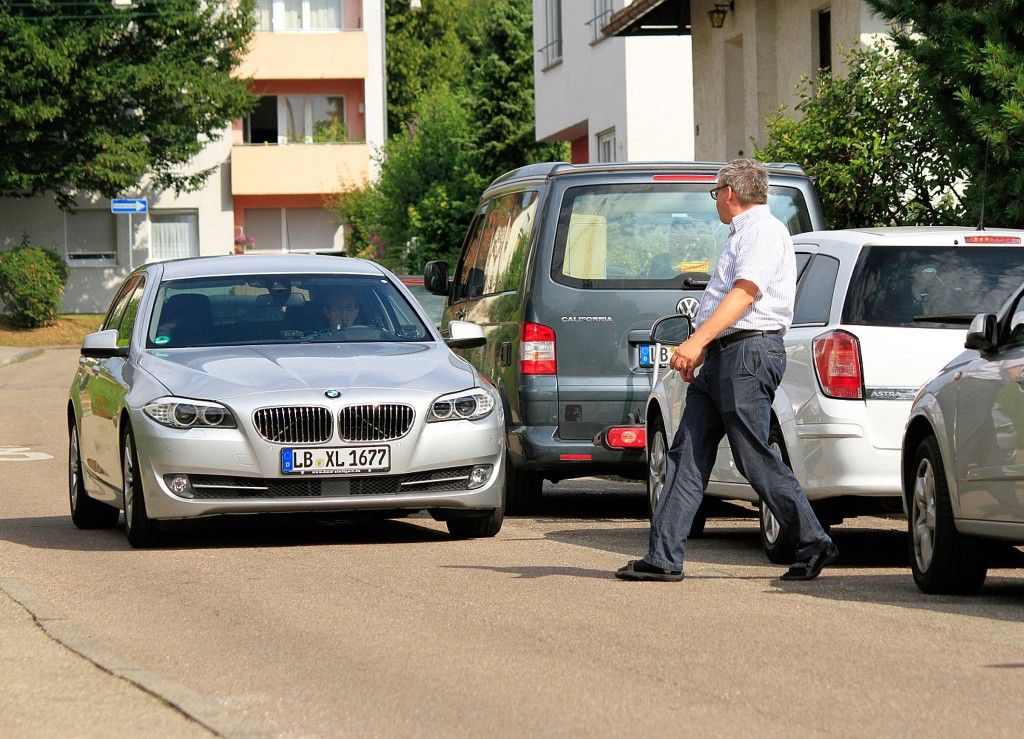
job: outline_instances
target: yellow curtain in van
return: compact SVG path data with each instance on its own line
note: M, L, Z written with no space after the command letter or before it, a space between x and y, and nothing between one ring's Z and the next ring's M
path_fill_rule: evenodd
M563 272L566 276L580 279L605 279L607 270L607 219L602 215L571 213L563 268Z

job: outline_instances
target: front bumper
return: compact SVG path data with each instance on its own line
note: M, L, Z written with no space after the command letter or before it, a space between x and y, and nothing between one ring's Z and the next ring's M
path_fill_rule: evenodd
M155 519L187 519L213 515L280 512L342 512L439 509L486 510L503 506L505 461L502 417L499 412L479 421L453 421L429 424L418 422L406 437L385 443L391 446L392 467L387 473L301 476L280 473L281 444L269 443L242 429L168 429L138 412L132 418L148 515ZM439 489L447 486L429 483L432 474L447 479L446 470L490 464L491 470L486 482L476 489ZM223 498L216 497L216 487L205 487L201 499L178 496L167 487L170 477L184 475L200 483L230 483ZM239 495L239 485L251 487L251 494ZM427 485L415 484L426 478Z

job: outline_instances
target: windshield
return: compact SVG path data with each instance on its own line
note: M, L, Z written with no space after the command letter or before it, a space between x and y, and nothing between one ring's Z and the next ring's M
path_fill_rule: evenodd
M703 287L724 245L730 229L720 221L710 190L714 183L635 183L571 188L565 193L559 217L552 268L554 281L575 287L592 288L659 288L670 289ZM803 196L797 188L770 187L768 204L773 214L786 224L791 234L810 231L810 221Z
M910 247L874 246L864 248L851 280L842 322L857 325L932 328L962 328L977 313L995 312L1024 281L1024 256L1019 247Z
M201 278L166 282L160 287L148 332L147 346L163 348L275 343L340 342L398 342L432 340L432 336L399 290L386 278L369 276L272 274Z

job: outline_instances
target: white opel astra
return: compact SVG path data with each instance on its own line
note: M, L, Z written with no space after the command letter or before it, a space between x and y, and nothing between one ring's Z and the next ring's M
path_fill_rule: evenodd
M847 517L881 511L902 512L900 460L903 429L918 389L963 349L967 326L977 313L994 312L1024 281L1024 231L993 229L981 231L949 227L906 227L805 233L794 236L798 276L794 320L784 339L788 365L773 403L769 440L799 479L824 526L835 524ZM649 498L653 504L665 483L666 451L683 411L686 386L677 372L668 372L655 384L646 409ZM727 440L723 440L706 492L711 496L757 502L756 496L735 465ZM762 544L770 561L791 563L793 550L768 508L760 506ZM700 512L692 534L704 526Z
M238 513L375 511L397 516L424 510L446 523L453 537L495 536L503 521L505 448L503 412L495 389L449 347L482 346L483 329L468 322L451 322L449 338L442 338L408 290L391 273L371 262L337 257L285 255L201 258L150 264L131 273L118 290L100 330L85 337L67 408L69 436L69 494L72 519L81 528L114 527L123 508L128 539L136 547L156 543L162 521Z

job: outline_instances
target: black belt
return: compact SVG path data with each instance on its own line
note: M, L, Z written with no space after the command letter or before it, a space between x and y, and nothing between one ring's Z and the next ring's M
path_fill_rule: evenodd
M708 345L708 350L714 350L719 351L736 342L752 337L759 336L780 335L785 332L781 329L773 330L738 330L716 339L712 340Z

